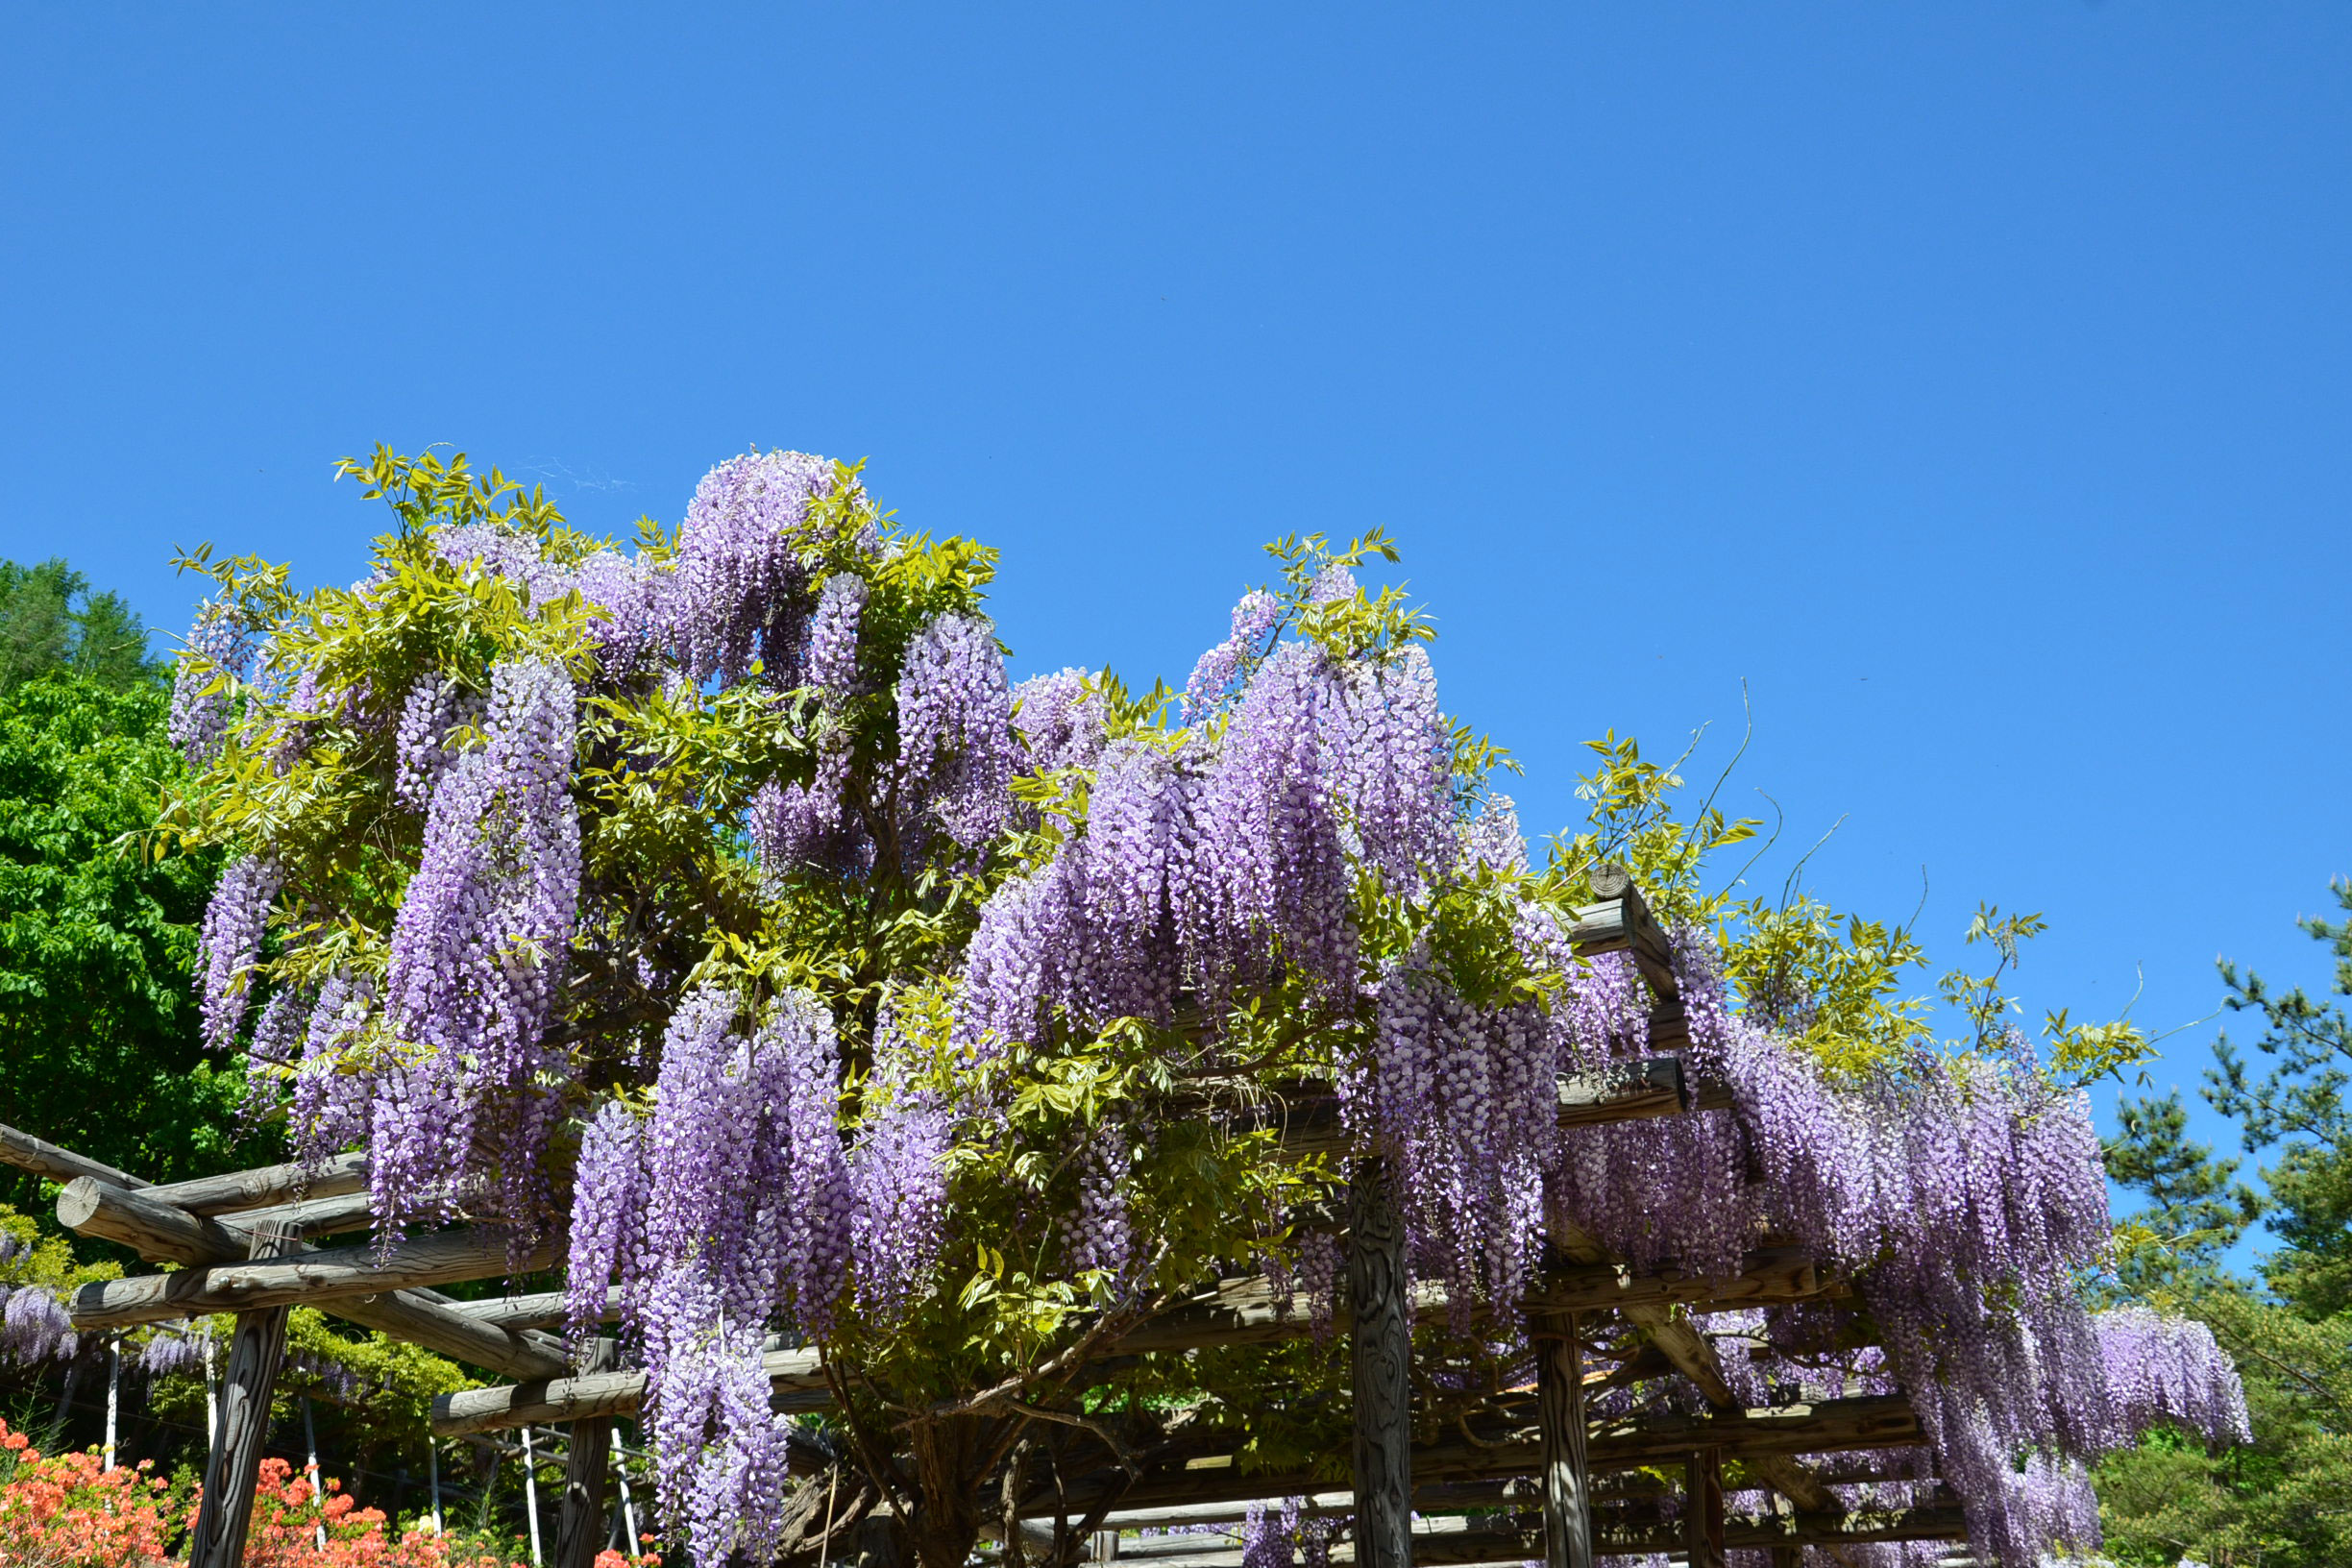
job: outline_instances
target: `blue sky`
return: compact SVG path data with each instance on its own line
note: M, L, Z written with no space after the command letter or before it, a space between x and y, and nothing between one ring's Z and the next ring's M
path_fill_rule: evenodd
M2320 982L2324 955L2291 927L2352 865L2342 796L2352 185L2352 11L2338 5L1987 4L924 8L19 8L0 73L0 554L66 556L165 628L184 625L194 591L165 564L175 542L290 558L306 581L355 577L375 517L329 470L339 453L446 441L547 486L582 527L675 518L704 469L753 442L871 458L872 487L913 524L1003 546L999 625L1027 670L1081 662L1181 678L1278 532L1391 529L1444 632L1437 660L1448 702L1518 751L1530 825L1568 822L1581 741L1613 726L1669 753L1711 722L1700 767L1727 754L1748 683L1757 729L1732 791L1768 790L1798 844L1844 823L1807 868L1807 886L1839 904L1899 919L1928 892L1920 929L1948 962L1978 898L2047 913L2021 995L2170 1029L2217 1007L2216 954ZM2174 1035L2155 1078L2195 1084L2215 1026Z

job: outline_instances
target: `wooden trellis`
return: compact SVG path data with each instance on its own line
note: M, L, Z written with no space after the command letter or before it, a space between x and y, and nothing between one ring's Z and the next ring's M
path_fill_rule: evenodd
M1241 1433L1197 1439L1141 1470L1072 1478L1019 1504L1021 1516L1056 1522L1056 1535L1094 1512L1103 1531L1233 1520L1249 1502L1309 1497L1315 1511L1353 1513L1353 1542L1334 1544L1332 1561L1368 1568L1546 1560L1547 1568L1589 1568L1597 1555L1678 1552L1696 1568L1719 1568L1727 1548L1773 1548L1786 1561L1802 1546L1965 1537L1967 1525L1948 1497L1905 1508L1846 1508L1802 1456L1922 1444L1919 1421L1905 1398L1874 1395L1756 1410L1732 1392L1713 1346L1687 1314L1844 1296L1850 1288L1798 1250L1764 1237L1729 1279L1629 1269L1586 1235L1552 1232L1552 1262L1523 1303L1539 1355L1536 1388L1503 1411L1517 1425L1501 1438L1413 1441L1411 1327L1447 1310L1441 1288L1405 1286L1402 1232L1381 1161L1360 1159L1352 1169L1343 1323L1350 1341L1356 1432L1353 1490L1331 1494L1311 1475L1239 1474L1230 1460ZM562 1320L560 1298L545 1295L456 1304L431 1286L508 1275L517 1261L507 1234L488 1223L409 1237L381 1259L371 1246L314 1248L312 1240L368 1227L365 1156L342 1155L318 1171L287 1164L161 1187L1 1126L0 1159L61 1183L60 1222L183 1269L84 1286L69 1309L76 1329L96 1330L231 1311L238 1322L191 1568L233 1564L251 1514L253 1463L282 1351L285 1309L306 1305L517 1382L436 1399L432 1431L445 1437L551 1423L570 1432L554 1568L588 1568L604 1539L610 1422L644 1402L646 1374L610 1368L612 1341L597 1340L588 1365L576 1370L547 1329ZM1650 1060L1603 1078L1561 1081L1560 1123L1583 1127L1730 1105L1723 1087L1688 1083L1676 1054L1688 1041L1665 940L1628 878L1605 867L1571 936L1579 952L1629 951L1654 992ZM1132 1327L1098 1351L1106 1360L1270 1341L1308 1332L1310 1305L1262 1277L1225 1281ZM1584 1332L1612 1313L1700 1391L1709 1413L1595 1420L1585 1409ZM832 1394L816 1352L785 1349L767 1356L777 1409L821 1409ZM1260 1113L1301 1153L1344 1145L1332 1102L1310 1100ZM1624 1477L1638 1467L1681 1469L1683 1508L1675 1528L1632 1522L1621 1510L1660 1491ZM1785 1503L1764 1519L1726 1519L1721 1466L1736 1460ZM1156 1568L1238 1568L1238 1552L1156 1542L1136 1556ZM553 1262L543 1245L521 1255L525 1269Z

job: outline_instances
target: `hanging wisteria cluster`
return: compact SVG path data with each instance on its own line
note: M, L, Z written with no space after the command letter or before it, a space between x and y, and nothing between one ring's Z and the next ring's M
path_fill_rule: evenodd
M1854 1281L1885 1350L1839 1364L1835 1388L1907 1393L1983 1556L2012 1564L2096 1532L2081 1464L2161 1420L2222 1440L2243 1432L2242 1395L2212 1338L2146 1313L2092 1318L2074 1283L2106 1237L2104 1190L2085 1108L2019 1055L1911 1059L1857 1086L1727 1000L1710 933L1675 936L1691 1075L1728 1086L1737 1108L1562 1132L1556 1083L1647 1057L1654 994L1629 954L1575 955L1565 871L1532 872L1515 809L1461 755L1414 617L1359 589L1349 557L1293 554L1286 592L1246 591L1181 694L1136 703L1109 677L1071 668L1014 685L980 595L990 558L968 543L887 534L847 469L797 453L747 453L709 473L674 538L625 552L560 530L541 508L380 458L370 480L409 506L368 580L308 602L241 580L198 621L172 721L235 850L203 923L200 1001L210 1044L248 1043L257 1085L282 1099L304 1159L363 1144L383 1229L460 1213L564 1232L572 1346L582 1353L618 1286L625 1354L645 1371L664 1524L703 1566L776 1545L787 1466L762 1359L785 1344L876 1345L936 1307L965 1336L1017 1249L1029 1320L1140 1303L1167 1247L1145 1178L1178 1122L1048 1075L1092 1049L1126 1066L1144 1040L1165 1073L1306 1075L1335 1095L1356 1154L1385 1157L1403 1199L1411 1271L1443 1285L1457 1334L1483 1317L1507 1336L1545 1235L1588 1237L1634 1265L1728 1276L1767 1223ZM1822 1309L1777 1308L1717 1324L1734 1390L1758 1403L1821 1381ZM1306 1290L1327 1328L1340 1289L1337 1243L1272 1214L1205 1267L1253 1259ZM1329 1530L1286 1514L1245 1531L1254 1568L1322 1553ZM9 1344L56 1343L39 1299L8 1305ZM1016 1199L957 1185L978 1168L1030 1184ZM1897 1479L1852 1501L1906 1502L1926 1484ZM992 1203L1021 1247L970 1231ZM948 1262L992 1259L957 1292Z

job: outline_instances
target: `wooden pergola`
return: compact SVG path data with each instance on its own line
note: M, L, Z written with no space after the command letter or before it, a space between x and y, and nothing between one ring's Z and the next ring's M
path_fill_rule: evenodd
M1808 1456L1921 1446L1924 1436L1904 1396L1860 1396L1758 1409L1739 1398L1694 1313L1843 1297L1850 1288L1785 1241L1763 1236L1729 1279L1630 1269L1584 1234L1553 1230L1547 1268L1522 1304L1538 1352L1536 1384L1488 1404L1489 1432L1415 1444L1412 1428L1412 1325L1447 1311L1440 1287L1406 1285L1405 1238L1384 1161L1359 1158L1350 1168L1346 1284L1337 1314L1350 1344L1354 1425L1353 1490L1335 1493L1312 1474L1241 1473L1232 1459L1246 1433L1208 1433L1023 1499L1017 1511L1063 1541L1074 1527L1097 1539L1097 1555L1141 1557L1154 1568L1238 1568L1238 1554L1183 1535L1118 1544L1117 1531L1226 1522L1303 1497L1311 1511L1353 1513L1352 1541L1333 1545L1333 1561L1369 1568L1545 1561L1549 1568L1585 1568L1611 1553L1682 1553L1694 1568L1721 1568L1727 1548L1769 1548L1789 1568L1804 1547L1966 1537L1966 1523L1948 1491L1909 1508L1846 1507ZM159 1186L1 1126L0 1159L65 1185L56 1207L61 1224L183 1268L85 1286L69 1307L77 1330L109 1330L224 1311L236 1317L189 1568L233 1568L241 1558L272 1388L283 1355L287 1310L306 1305L513 1382L436 1399L431 1430L443 1437L551 1423L569 1429L567 1471L552 1568L589 1568L605 1538L611 1423L644 1402L647 1374L614 1368L615 1341L596 1340L586 1367L575 1367L550 1330L563 1315L553 1294L457 1303L432 1287L550 1266L547 1243L520 1250L502 1228L482 1223L409 1237L380 1260L372 1245L313 1245L370 1226L364 1154ZM1678 1052L1689 1043L1665 940L1624 873L1605 867L1571 936L1580 954L1629 950L1654 992L1649 1059L1603 1078L1559 1082L1560 1124L1591 1126L1731 1105L1724 1087L1688 1081ZM1104 1361L1267 1342L1310 1333L1311 1306L1262 1276L1224 1280L1095 1347ZM1587 1410L1587 1354L1605 1321L1642 1340L1644 1360L1689 1381L1707 1412L1595 1419ZM766 1356L777 1410L824 1409L832 1387L816 1350L777 1349ZM1324 1153L1344 1147L1333 1102L1303 1099L1271 1111L1287 1148ZM1771 1492L1773 1512L1727 1519L1722 1477L1728 1460ZM1678 1489L1682 1506L1672 1528L1631 1516ZM1659 1468L1680 1472L1677 1489L1654 1481Z

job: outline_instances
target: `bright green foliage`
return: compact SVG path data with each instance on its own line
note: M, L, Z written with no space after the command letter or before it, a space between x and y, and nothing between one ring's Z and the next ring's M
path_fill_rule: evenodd
M197 1045L189 980L198 925L217 863L211 854L150 866L116 842L155 821L161 782L179 775L179 758L162 735L167 696L152 681L112 692L91 677L54 674L0 696L0 1118L154 1181L177 1179L245 1164L268 1145L238 1133L233 1111L242 1087L235 1063L205 1061ZM12 1173L5 1194L25 1205L35 1201L34 1183Z
M159 666L148 654L146 630L137 616L112 592L90 593L86 577L57 557L30 566L0 559L0 693L6 693L51 671L69 670L116 690L154 679Z

